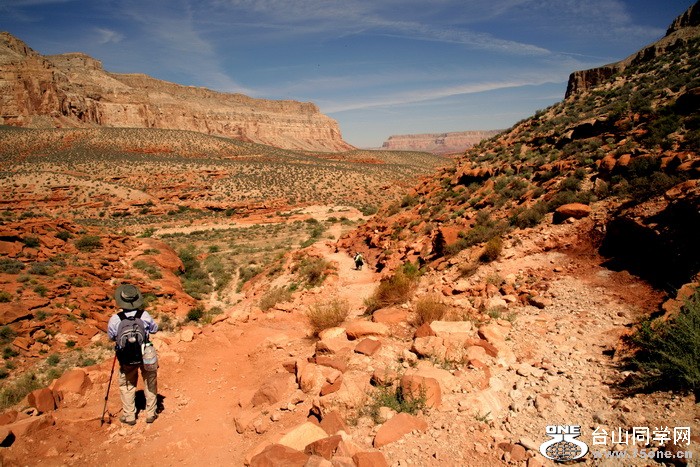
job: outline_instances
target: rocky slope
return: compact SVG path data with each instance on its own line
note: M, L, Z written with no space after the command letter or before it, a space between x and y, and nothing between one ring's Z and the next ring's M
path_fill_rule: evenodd
M487 130L485 131L474 131L452 132L437 134L427 134L397 135L391 136L382 145L382 149L391 150L400 150L423 151L435 154L449 154L462 152L472 147L484 139L494 136L503 130Z
M8 33L0 33L0 124L30 127L127 127L189 130L291 149L334 151L348 150L352 147L343 140L336 121L320 113L315 104L292 101L275 101L251 98L240 94L229 94L165 82L141 74L119 74L106 72L99 61L80 53L74 53L51 56L42 56Z

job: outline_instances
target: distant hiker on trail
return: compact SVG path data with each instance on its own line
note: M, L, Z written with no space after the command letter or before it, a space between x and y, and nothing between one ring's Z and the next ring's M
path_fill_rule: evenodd
M144 382L144 390L146 401L146 423L153 423L157 417L157 362L155 354L155 350L149 340L149 335L157 332L158 326L149 313L143 310L144 301L141 293L137 287L129 284L122 284L116 289L115 296L116 304L121 311L113 315L108 322L108 337L116 343L116 353L115 358L120 362L119 384L120 394L123 406L123 415L119 418L121 422L132 426L136 424L136 415L135 396L139 368Z
M361 270L364 263L364 259L361 253L357 252L354 257L355 267L356 265L356 270Z

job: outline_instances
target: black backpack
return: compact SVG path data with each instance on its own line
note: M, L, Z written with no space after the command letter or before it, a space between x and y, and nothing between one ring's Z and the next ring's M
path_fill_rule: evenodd
M144 311L139 309L134 316L128 317L124 311L118 313L120 320L117 332L116 343L116 355L121 365L141 365L143 362L142 347L147 341L147 336L145 330L145 325L141 317Z

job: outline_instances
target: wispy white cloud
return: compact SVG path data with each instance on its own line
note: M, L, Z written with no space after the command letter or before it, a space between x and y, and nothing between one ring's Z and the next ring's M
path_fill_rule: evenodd
M325 105L323 111L331 114L354 110L384 107L391 107L428 101L432 101L449 97L513 88L557 82L558 79L544 78L538 79L521 79L463 84L454 86L399 93L367 100Z
M142 32L148 42L153 42L160 52L158 59L164 68L191 76L197 82L207 87L226 92L237 92L253 95L254 91L239 84L228 75L221 66L219 58L210 42L203 38L196 26L193 16L192 7L187 0L176 0L154 4L132 0L123 0L118 8L134 22L142 26Z
M93 28L98 37L97 42L102 45L110 43L119 43L124 39L124 35L116 31L110 29L102 28Z

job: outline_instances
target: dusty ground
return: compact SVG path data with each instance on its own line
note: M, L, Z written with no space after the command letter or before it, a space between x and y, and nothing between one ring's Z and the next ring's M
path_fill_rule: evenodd
M469 281L475 284L493 275L527 277L547 285L543 296L551 301L543 308L511 304L507 311L511 319L500 323L512 327L506 340L516 359L509 363L489 361L490 378L486 389L474 390L475 370L465 365L449 369L451 385L444 387L441 410L426 411L419 416L428 422L428 430L408 435L380 449L391 465L458 465L515 464L532 466L552 464L536 451L546 438L546 425L579 424L583 430L581 438L593 448L591 434L596 428L629 430L633 427L690 427L695 440L691 447L697 453L696 435L700 432L700 413L692 398L663 393L622 399L611 390L611 383L622 377L613 362L620 336L638 319L657 307L662 295L628 273L611 271L601 267L602 259L576 243L576 232L586 224L578 223L541 227L511 238L501 260L482 267ZM117 419L121 408L116 384L112 384L108 406L111 423L99 425L112 360L89 370L94 384L84 398L79 397L54 413L56 425L17 441L2 451L4 465L241 465L253 448L306 421L313 399L297 390L286 402L270 408L261 430L237 433L233 418L238 405L274 374L286 371L282 364L313 355L315 340L309 337L302 303L309 303L309 296L295 299L294 306L264 314L242 304L229 311L229 319L201 329L192 342L180 342L178 335L162 334L159 393L162 397L162 411L157 422L148 426L142 416L135 427L121 426ZM332 240L315 246L320 253L338 265L338 277L308 294L319 296L335 294L350 301L351 317L361 316L363 300L371 294L379 278L369 267L357 272L347 251L336 251ZM367 364L367 373L411 345L411 338L398 333L380 338L386 350L375 357L350 360L354 369ZM377 427L365 417L349 428L353 441L369 451ZM593 461L589 456L586 465L657 465L645 459ZM503 443L527 447L526 458L517 462L504 452ZM443 276L433 272L424 280L429 284L444 282ZM465 403L471 395L479 395L482 406ZM618 450L609 441L605 449Z

